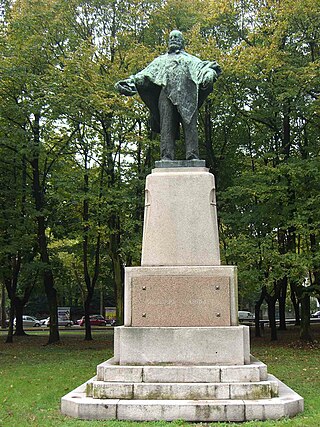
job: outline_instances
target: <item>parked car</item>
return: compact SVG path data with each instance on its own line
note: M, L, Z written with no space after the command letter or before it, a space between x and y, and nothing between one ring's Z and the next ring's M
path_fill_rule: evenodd
M102 315L90 315L90 324L94 326L106 326L107 323L105 319ZM79 320L77 322L80 326L84 326L85 322L85 318L84 316Z
M106 319L106 325L112 326L116 326L116 320L114 319Z
M320 311L318 311L316 312L312 314L311 313L311 318L320 318Z
M42 319L40 319L40 325L42 326L46 326L47 320L48 322L49 317Z
M243 321L254 321L255 317L254 314L248 311L238 311L238 318L240 322Z
M22 317L23 323L23 327L40 327L40 320L39 320L32 316L24 315ZM16 319L14 319L14 326L16 326Z
M58 326L62 326L69 327L73 325L73 321L72 320L60 317L58 317ZM41 320L41 325L49 327L50 325L50 317Z

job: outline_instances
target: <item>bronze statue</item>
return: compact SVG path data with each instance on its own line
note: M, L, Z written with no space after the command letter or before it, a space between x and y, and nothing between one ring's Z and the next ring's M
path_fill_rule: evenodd
M199 159L197 124L198 110L206 98L213 91L213 84L221 73L221 68L215 61L203 61L185 52L183 35L180 31L174 30L169 34L169 48L167 53L153 60L146 68L127 79L118 82L115 86L121 94L131 96L138 92L144 102L151 111L151 129L160 134L160 148L162 160L173 160L175 152L175 141L179 136L179 124L182 123L185 139L187 160Z

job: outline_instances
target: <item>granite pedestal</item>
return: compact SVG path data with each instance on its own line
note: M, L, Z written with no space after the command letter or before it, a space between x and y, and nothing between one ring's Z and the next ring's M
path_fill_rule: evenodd
M237 275L236 266L220 266L219 238L216 207L214 178L203 165L203 160L177 162L169 161L158 163L146 182L145 212L141 266L125 268L125 307L124 326L115 328L114 357L98 365L96 376L62 398L61 409L64 414L83 419L111 419L144 421L181 419L194 422L263 420L294 416L303 410L303 399L293 391L267 372L267 366L250 356L249 327L238 325Z
M144 224L141 266L209 266L220 265L220 258L216 203L214 176L208 172L206 168L196 167L192 168L164 168L154 169L152 174L146 178Z

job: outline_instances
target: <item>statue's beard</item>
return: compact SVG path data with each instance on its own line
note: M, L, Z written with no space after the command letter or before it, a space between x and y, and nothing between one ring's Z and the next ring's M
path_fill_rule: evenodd
M182 47L181 43L171 42L169 45L169 50L168 48L169 53L171 53L177 51L181 51L183 49L183 45Z

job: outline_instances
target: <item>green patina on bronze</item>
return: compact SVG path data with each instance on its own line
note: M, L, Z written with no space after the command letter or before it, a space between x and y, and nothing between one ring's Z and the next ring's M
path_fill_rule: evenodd
M203 61L196 57L185 52L184 47L184 41L181 31L174 30L170 33L168 52L154 59L146 68L127 79L117 82L115 87L122 94L131 96L138 92L141 98L150 110L151 114L151 129L161 135L161 159L166 160L174 160L174 143L179 135L179 124L181 123L184 131L186 147L186 160L198 159L198 136L196 126L198 110L206 98L213 91L213 84L221 73L221 67L214 61Z

